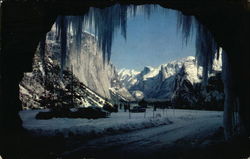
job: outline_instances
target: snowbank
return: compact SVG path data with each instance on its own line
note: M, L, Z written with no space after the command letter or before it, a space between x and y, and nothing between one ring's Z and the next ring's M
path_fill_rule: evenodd
M152 110L147 110L146 117L144 117L145 113L131 113L129 119L129 113L121 110L117 113L112 113L109 118L93 119L80 119L59 118L55 118L48 120L35 120L35 116L40 110L25 110L20 112L20 115L23 121L23 126L30 131L35 135L48 136L61 136L68 137L77 135L81 136L90 137L102 136L104 135L120 133L147 128L160 126L161 125L166 125L171 123L167 117L160 114L156 112L153 119L153 114ZM47 111L46 109L42 111Z

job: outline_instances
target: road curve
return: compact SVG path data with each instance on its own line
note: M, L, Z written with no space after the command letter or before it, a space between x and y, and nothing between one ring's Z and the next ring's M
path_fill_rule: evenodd
M211 135L222 126L222 112L214 113L213 111L211 114L207 113L203 115L195 116L181 116L170 119L173 123L169 125L166 125L158 127L145 129L122 134L106 136L90 140L86 142L79 144L70 143L67 151L59 155L61 159L62 158L123 158L121 159L130 158L155 158L155 154L164 154L169 156L162 156L163 158L167 158L172 155L171 152L177 152L178 147L184 143L182 142L188 142L188 146L192 147L195 143L195 141L202 141L207 137Z

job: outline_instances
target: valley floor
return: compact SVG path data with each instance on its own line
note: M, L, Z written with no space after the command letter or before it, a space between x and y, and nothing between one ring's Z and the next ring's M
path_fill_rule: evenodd
M215 155L219 158L224 158L223 153L225 145L218 144L219 142L223 143L222 114L224 112L210 111L182 110L169 110L164 112L158 109L155 113L153 119L153 113L152 109L147 109L146 118L144 118L144 113L132 113L129 119L129 112L123 112L113 113L110 118L93 120L81 119L54 119L46 121L41 121L33 119L35 111L25 111L20 113L24 121L24 127L34 133L47 136L48 141L43 140L41 143L48 146L51 152L48 156L55 156L61 158L74 158L78 159L83 158L141 158L167 158L171 159L192 158L216 158ZM79 134L84 127L84 126L92 124L91 132L97 135L92 136L84 131L81 132L90 138L85 138ZM77 120L75 124L79 129L72 128L72 135L70 132L72 123L68 120ZM51 140L48 136L50 130L52 135L61 134L61 138L57 136ZM98 127L102 127L98 131L93 129L98 129ZM217 145L216 149L213 148L215 144ZM110 132L105 131L106 127ZM78 134L73 134L77 131L78 129ZM139 125L144 125L143 127L137 126ZM51 144L52 145L48 145L49 140ZM64 134L63 131L69 132ZM47 151L45 147L43 151Z

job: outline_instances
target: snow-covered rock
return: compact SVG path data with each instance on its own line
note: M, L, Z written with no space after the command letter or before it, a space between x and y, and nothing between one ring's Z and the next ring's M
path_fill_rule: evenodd
M215 89L211 92L212 91L204 91L206 90L205 86L202 91L196 88L198 84L202 82L202 67L198 67L196 61L195 57L190 56L188 57L163 64L155 68L147 66L140 72L133 73L133 70L128 70L124 71L124 69L119 72L119 78L121 82L129 91L135 98L140 99L144 98L147 99L163 99L167 100L180 99L184 100L184 97L187 101L183 103L195 103L198 101L198 97L195 97L194 94L202 94L207 101L211 101L210 98L214 98L215 94L219 96L217 100L223 100L223 90L219 91ZM215 74L221 71L222 62L220 58L214 60L213 71L209 76L209 78L218 77L217 80L222 80Z
M111 96L114 102L117 103L119 103L117 102L121 100L124 101L132 101L136 100L134 98L130 93L125 87L114 87L110 88L110 90Z
M133 70L125 69L121 69L118 73L118 79L121 83L123 87L128 88L135 84L137 81L137 79L135 77L136 75L140 73L140 72Z
M97 106L102 107L105 102L107 102L105 97L102 96L82 83L70 70L66 70L62 71L56 61L52 60L50 56L46 56L44 60L45 60L45 66L41 66L40 58L37 53L34 60L33 71L30 73L25 73L23 79L20 84L20 99L22 103L24 109L38 109L49 108L63 104L69 107L80 107Z
M118 73L119 74L119 78L120 80L127 89L133 94L134 91L138 91L142 92L143 96L146 98L171 98L171 95L173 91L173 80L174 80L173 76L175 76L180 70L183 65L185 65L187 69L186 70L188 75L187 77L190 81L191 83L195 83L200 82L200 80L195 60L195 57L189 56L189 57L163 64L158 67L154 68L149 66L147 66L139 73L134 74L132 71L126 70L125 74L123 70Z

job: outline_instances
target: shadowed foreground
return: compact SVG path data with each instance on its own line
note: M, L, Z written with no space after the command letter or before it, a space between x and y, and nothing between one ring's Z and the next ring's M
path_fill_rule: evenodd
M238 139L233 140L229 143L224 142L222 123L222 112L204 111L198 114L194 111L182 110L176 110L175 114L169 112L168 117L173 123L169 125L165 125L157 127L138 130L125 133L124 132L119 134L107 135L100 137L89 136L88 138L78 135L73 135L66 139L62 135L58 134L57 137L34 137L30 143L31 147L26 146L24 156L26 158L51 158L92 158L160 158L178 159L183 158L208 158L206 159L232 158L236 159L241 158L246 158L250 156L250 145L249 141Z

